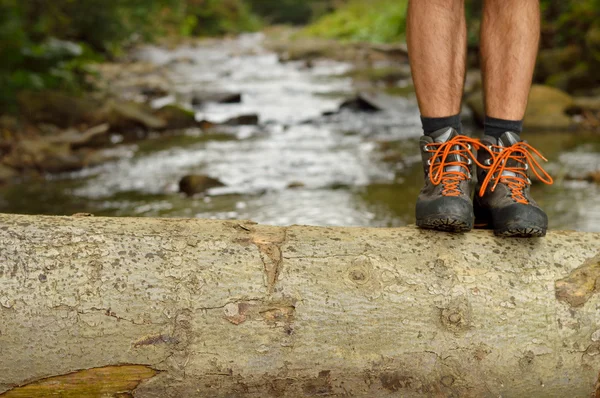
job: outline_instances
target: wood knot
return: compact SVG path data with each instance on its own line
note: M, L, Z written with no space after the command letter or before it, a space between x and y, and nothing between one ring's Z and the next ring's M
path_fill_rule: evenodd
M453 313L448 316L448 319L451 323L455 324L459 324L462 320L462 315L459 313Z
M527 351L522 358L519 359L519 365L522 370L526 370L532 366L535 358L535 354L531 351Z
M350 271L350 277L353 281L357 282L364 281L367 279L367 275L361 270L356 269Z
M355 284L359 285L363 285L367 283L371 280L371 271L373 266L371 260L365 256L361 256L354 259L352 263L351 267L348 272L348 276L349 280Z
M449 330L455 332L464 331L469 329L471 324L472 312L470 304L465 297L461 297L453 300L447 307L442 309L440 318L443 325Z
M445 376L443 376L441 380L442 385L447 386L445 387L450 387L455 383L455 379L453 376L449 375Z

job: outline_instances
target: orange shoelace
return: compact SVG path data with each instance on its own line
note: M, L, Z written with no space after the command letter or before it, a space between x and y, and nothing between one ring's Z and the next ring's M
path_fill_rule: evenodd
M512 198L518 203L525 204L529 204L529 200L527 199L523 190L531 184L531 180L527 177L527 172L530 168L539 180L548 185L553 184L553 179L543 168L533 155L534 154L546 162L548 160L541 153L530 145L524 142L520 142L508 147L504 147L493 145L491 146L493 154L493 163L485 168L489 169L486 177L482 184L479 195L483 196L488 186L493 182L491 190L493 192L499 183L505 183L510 190ZM517 165L513 167L506 166L510 160L516 161ZM505 171L513 173L515 175L503 175Z
M474 163L479 167L486 169L490 168L478 162L477 157L472 152L473 148L478 150L481 148L491 152L488 148L479 141L465 136L457 136L447 142L439 143L431 143L426 145L425 150L434 154L429 160L429 175L431 182L435 185L443 184L444 188L441 195L448 196L458 196L462 193L459 187L460 183L471 178L469 166ZM458 166L461 170L446 171L446 167ZM448 157L454 157L460 160L448 161Z

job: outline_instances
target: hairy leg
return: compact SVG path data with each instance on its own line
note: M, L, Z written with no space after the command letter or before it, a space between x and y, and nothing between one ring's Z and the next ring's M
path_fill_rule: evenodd
M461 102L463 92L466 60L466 22L464 8L464 0L410 0L408 8L407 23L407 37L411 67L421 115L430 118L445 117L460 114Z
M540 31L540 9L539 0L485 0L483 12L481 35L481 49L486 111L487 116L494 118L510 120L519 120L523 119L527 105L538 50Z

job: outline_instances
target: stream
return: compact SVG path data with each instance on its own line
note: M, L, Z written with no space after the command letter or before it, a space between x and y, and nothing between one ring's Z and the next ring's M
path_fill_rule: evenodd
M278 225L305 224L311 225L396 227L414 223L414 204L423 180L418 149L418 139L421 133L418 110L414 95L385 97L387 106L383 112L338 111L341 103L355 95L355 83L348 74L353 65L331 61L316 61L308 67L305 62L280 62L278 55L264 48L262 34L252 34L236 38L185 46L172 50L151 46L140 49L135 57L166 67L173 82L173 98L186 98L194 89L242 92L242 102L235 104L211 104L197 109L197 119L219 122L244 114L259 114L260 123L255 126L231 126L205 132L198 128L154 136L138 143L118 145L105 150L115 155L116 160L76 172L48 176L44 179L30 180L0 188L0 212L12 213L69 215L84 212L102 216L183 217L229 219L250 219L260 223ZM584 181L573 181L563 178L569 174L581 175L600 168L600 140L598 136L576 135L568 131L524 134L526 139L548 157L547 169L557 180L554 186L533 185L533 196L549 215L552 228L600 232L600 185ZM226 186L211 189L208 195L189 198L178 192L178 180L187 174L206 174L219 179ZM467 123L467 130L476 136L482 133Z

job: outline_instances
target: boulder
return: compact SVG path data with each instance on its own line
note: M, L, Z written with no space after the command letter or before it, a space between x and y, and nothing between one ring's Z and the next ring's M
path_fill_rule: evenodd
M193 127L200 125L195 118L195 112L176 104L170 104L161 108L154 112L155 116L166 122L166 129L179 129Z
M546 130L550 129L555 130L567 129L572 127L573 123L571 119L565 112L573 106L574 102L573 97L562 91L551 87L540 85L533 85L529 97L529 102L524 121L525 129L536 130ZM483 92L480 90L467 97L466 104L472 111L476 121L482 126L485 116L485 112L483 98Z
M225 186L222 182L217 179L211 177L206 175L187 175L182 178L179 183L179 190L184 193L188 196L192 196L196 194L204 193L208 190L212 188Z

